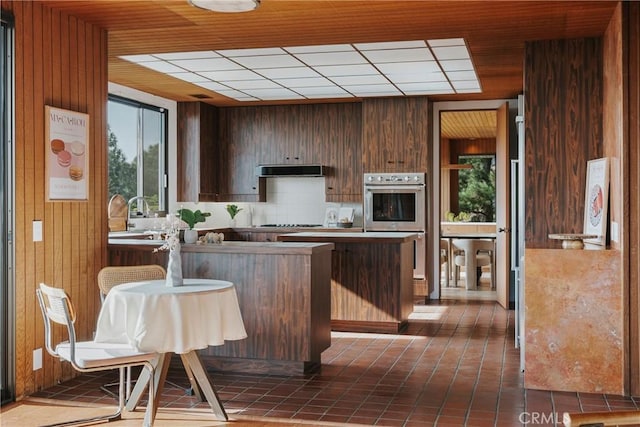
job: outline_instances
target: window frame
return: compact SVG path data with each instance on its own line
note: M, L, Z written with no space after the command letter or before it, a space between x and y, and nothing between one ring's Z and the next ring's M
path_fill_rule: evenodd
M159 185L158 209L153 212L164 213L169 211L168 183L169 165L168 159L169 145L169 136L168 132L169 124L169 111L164 107L157 106L119 95L108 93L108 103L113 102L128 106L133 107L138 109L138 129L142 128L140 121L142 116L141 112L145 110L153 111L161 114L162 121L161 126L161 146L158 152L159 156L162 156L161 169L158 178L161 188ZM141 166L139 161L136 173L136 197L144 196L144 162ZM144 150L144 141L141 135L136 135L137 142L136 153L137 158L143 158ZM106 121L109 125L109 116ZM113 196L109 193L109 197Z

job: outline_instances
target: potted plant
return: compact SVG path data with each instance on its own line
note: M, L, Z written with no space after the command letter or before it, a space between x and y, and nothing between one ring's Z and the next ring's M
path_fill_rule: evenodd
M195 243L198 238L198 234L197 230L193 230L196 223L205 222L207 217L211 216L211 213L207 212L203 212L199 210L193 211L187 208L182 208L178 210L179 217L182 221L186 223L189 229L184 231L184 237L185 243Z
M235 216L243 209L236 206L238 205L232 204L228 204L227 206L226 204L226 209L230 216L232 225L236 224L235 223Z

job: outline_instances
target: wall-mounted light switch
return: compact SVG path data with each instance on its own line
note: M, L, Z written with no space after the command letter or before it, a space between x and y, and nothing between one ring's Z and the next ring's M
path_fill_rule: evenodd
M42 221L38 220L34 220L33 223L33 241L35 242L39 242L43 240L43 225Z
M42 348L38 348L33 351L33 372L42 368Z

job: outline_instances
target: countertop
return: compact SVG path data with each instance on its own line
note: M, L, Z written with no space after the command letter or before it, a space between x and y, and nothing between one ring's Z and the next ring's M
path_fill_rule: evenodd
M294 255L311 254L327 250L331 250L335 247L332 243L322 242L317 243L311 242L254 242L232 241L226 241L220 244L181 244L181 252L231 253L258 254L290 254ZM109 239L109 246L117 247L120 246L143 248L152 251L153 248L161 246L165 241L159 240L129 239Z
M411 232L343 232L339 233L329 232L297 232L278 235L278 241L296 242L323 242L346 243L401 243L416 240L419 233Z

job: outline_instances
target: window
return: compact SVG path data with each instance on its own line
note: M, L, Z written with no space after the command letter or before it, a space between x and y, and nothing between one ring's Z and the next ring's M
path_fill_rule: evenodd
M460 155L458 163L463 164L470 164L472 167L468 169L460 169L459 175L458 200L460 213L468 216L463 220L474 222L495 222L496 179L495 172L495 155Z
M145 198L151 211L167 211L167 180L166 159L167 137L167 112L162 108L153 106L116 96L110 94L108 105L108 177L109 199L114 195L120 194L127 200L137 196Z

